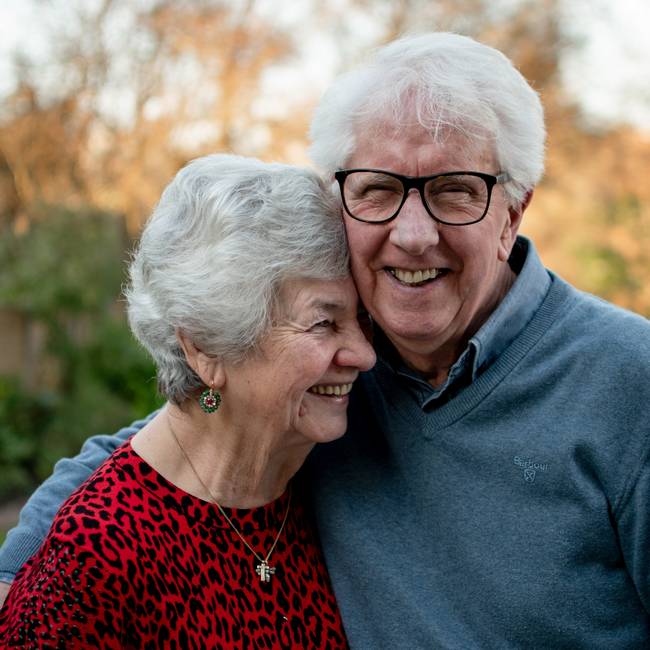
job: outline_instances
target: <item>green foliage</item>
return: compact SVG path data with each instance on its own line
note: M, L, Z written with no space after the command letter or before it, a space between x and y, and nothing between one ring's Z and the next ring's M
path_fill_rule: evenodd
M124 239L120 221L111 215L94 211L72 211L57 207L49 208L42 206L37 211L32 225L26 233L19 235L10 231L3 233L0 243L0 268L5 269L0 276L0 305L14 308L32 317L51 322L66 316L97 312L111 303L119 292L123 271Z
M642 204L640 199L637 195L631 194L624 194L615 198L605 202L601 215L597 215L602 223L606 226L610 227L615 225L622 224L634 230L642 227Z
M593 293L613 302L643 312L643 306L635 303L635 296L638 296L647 275L647 249L650 244L650 232L645 222L641 202L638 196L631 194L622 194L603 202L602 208L594 211L592 222L601 226L593 234L590 242L572 247L580 263L580 286Z
M0 499L9 497L26 490L38 480L36 465L42 446L44 434L49 427L56 408L54 395L31 395L21 389L18 381L13 378L0 378Z
M621 293L632 293L638 289L635 279L630 273L628 262L621 254L608 245L583 247L578 251L578 256L583 267L582 273L583 285L585 289L613 302Z
M69 350L64 358L68 366L66 388L47 426L42 433L42 445L34 459L35 465L34 473L39 480L50 474L52 464L63 455L74 454L89 435L100 433L111 433L138 417L160 407L161 399L156 395L155 369L151 361L142 348L137 345L123 320L107 319L103 322L99 322L90 339L83 345Z
M18 376L0 378L0 500L29 489L49 475L54 461L65 455L75 454L88 435L109 433L161 405L155 389L155 367L130 334L119 298L126 250L121 222L113 216L90 211L72 211L55 208L45 215L40 215L25 235L3 234L0 245L0 307L13 309L45 325L47 333L46 353L58 370L59 379L55 389L25 387Z

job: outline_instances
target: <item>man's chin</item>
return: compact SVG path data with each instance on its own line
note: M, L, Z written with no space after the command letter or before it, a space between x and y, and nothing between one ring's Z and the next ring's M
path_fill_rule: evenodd
M398 320L392 320L388 319L384 322L377 320L377 323L384 333L395 346L414 344L425 344L435 342L437 338L436 333L442 329L440 324L431 319L423 320L421 314L416 314L410 319L401 318Z

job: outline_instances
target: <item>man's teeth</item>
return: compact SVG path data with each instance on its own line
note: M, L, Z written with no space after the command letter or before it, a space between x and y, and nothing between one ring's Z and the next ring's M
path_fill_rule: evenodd
M390 273L400 281L407 284L416 284L427 280L436 278L441 272L439 269L435 268L414 271L396 268L389 268Z
M352 382L347 384L331 385L322 385L312 386L308 391L320 395L329 395L340 396L347 395L351 391L352 387Z

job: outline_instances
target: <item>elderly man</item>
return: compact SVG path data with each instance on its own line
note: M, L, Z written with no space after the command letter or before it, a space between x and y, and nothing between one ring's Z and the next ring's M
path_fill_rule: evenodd
M305 471L311 484L323 546L350 643L356 648L641 648L650 645L650 505L650 429L645 412L650 401L650 323L576 290L543 267L531 242L516 235L543 168L544 126L539 97L501 53L462 36L437 33L396 41L380 50L371 62L335 81L316 112L311 131L313 159L340 189L356 284L373 322L378 364L364 376L351 401L349 435L316 451ZM10 534L0 559L1 577L8 578L37 547L60 500L141 422L115 436L90 440L77 458L62 463L24 509L20 526Z

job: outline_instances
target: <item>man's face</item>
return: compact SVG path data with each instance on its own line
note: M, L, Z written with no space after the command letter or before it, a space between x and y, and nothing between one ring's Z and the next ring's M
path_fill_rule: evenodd
M481 222L464 226L443 225L432 219L426 211L417 192L411 191L398 216L387 224L369 224L356 221L344 213L351 254L352 272L362 300L369 312L396 347L407 363L433 377L444 367L448 368L462 352L471 336L478 330L506 293L511 283L512 275L507 262L522 214L508 208L502 186L498 185L493 188L489 211ZM503 170L497 169L489 143L470 148L460 135L451 135L441 144L436 144L421 126L396 131L389 128L358 138L355 150L345 167L382 169L409 176L421 176L452 171L478 171L496 175ZM434 277L418 283L407 272L428 271Z

